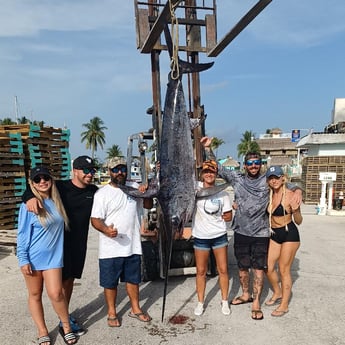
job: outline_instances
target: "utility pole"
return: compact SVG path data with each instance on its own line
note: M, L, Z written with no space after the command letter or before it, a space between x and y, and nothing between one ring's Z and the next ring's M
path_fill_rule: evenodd
M14 96L14 100L15 112L15 121L18 125L18 103L17 96Z

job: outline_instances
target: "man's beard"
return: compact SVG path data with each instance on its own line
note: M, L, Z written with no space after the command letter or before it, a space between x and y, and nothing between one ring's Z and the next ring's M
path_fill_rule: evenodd
M247 171L247 175L251 178L258 178L260 174L260 169L254 174L252 174L248 169Z
M119 178L115 177L112 177L111 180L113 184L120 185L125 185L126 180L125 176Z

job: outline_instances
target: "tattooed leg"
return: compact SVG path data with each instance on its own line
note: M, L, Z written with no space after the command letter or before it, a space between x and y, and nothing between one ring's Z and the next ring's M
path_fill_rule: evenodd
M254 298L253 305L253 310L260 310L260 299L263 288L264 278L264 270L253 269L254 274L253 287L253 300Z

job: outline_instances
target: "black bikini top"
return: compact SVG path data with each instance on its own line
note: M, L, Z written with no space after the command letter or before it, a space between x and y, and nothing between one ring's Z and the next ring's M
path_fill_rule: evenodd
M285 211L282 205L283 204L278 204L280 205L272 212L272 216L284 216L288 214L289 214L286 210L285 208Z

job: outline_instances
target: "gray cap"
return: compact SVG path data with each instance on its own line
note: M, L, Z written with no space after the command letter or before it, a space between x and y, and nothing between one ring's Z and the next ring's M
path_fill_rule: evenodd
M280 166L272 166L270 167L269 167L266 173L266 178L270 178L268 177L273 176L280 177L284 175L284 172Z
M110 167L110 169L115 167L121 165L127 166L127 163L124 157L115 157L110 159L109 158L107 165L109 169Z

